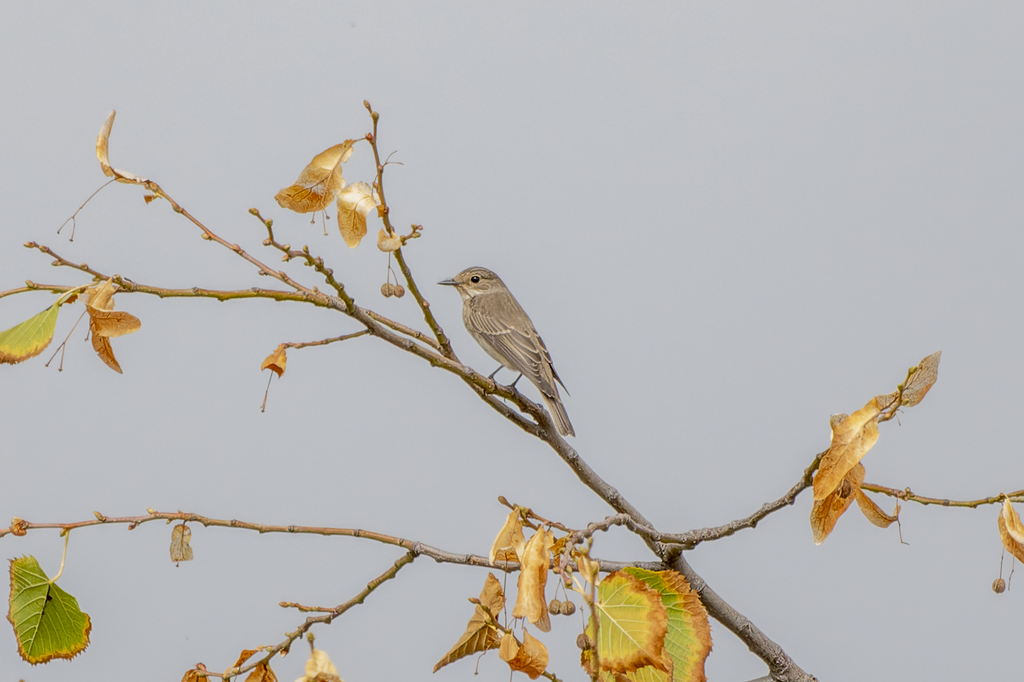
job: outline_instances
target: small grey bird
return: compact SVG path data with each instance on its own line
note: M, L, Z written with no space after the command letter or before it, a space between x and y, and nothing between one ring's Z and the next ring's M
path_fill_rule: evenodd
M489 355L507 368L527 377L541 393L559 433L564 436L575 436L574 431L560 398L556 382L565 388L553 366L549 352L529 317L499 277L488 269L472 266L451 278L437 283L456 287L463 300L463 321L468 332Z

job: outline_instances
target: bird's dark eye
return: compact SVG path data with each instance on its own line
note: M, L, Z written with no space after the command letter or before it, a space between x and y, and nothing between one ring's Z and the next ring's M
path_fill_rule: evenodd
M475 275L470 278L472 283L479 283L480 279L480 277L476 275Z

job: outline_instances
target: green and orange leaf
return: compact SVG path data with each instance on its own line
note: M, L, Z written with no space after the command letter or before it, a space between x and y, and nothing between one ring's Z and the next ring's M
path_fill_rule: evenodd
M88 647L91 624L90 617L81 610L76 599L49 580L34 557L25 556L10 561L10 582L11 586L8 619L14 627L19 653L24 660L32 664L44 663L57 658L71 659Z

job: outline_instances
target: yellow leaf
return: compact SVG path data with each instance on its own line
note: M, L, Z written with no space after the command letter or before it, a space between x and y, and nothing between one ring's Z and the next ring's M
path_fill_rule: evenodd
M350 248L356 248L367 232L366 221L366 216L380 204L376 194L370 186L364 182L360 182L346 187L338 194L336 208L338 224L343 239Z
M191 531L184 522L172 528L172 538L170 548L171 562L191 561L193 558L193 551L190 545Z
M53 336L58 313L61 302L57 301L51 307L11 328L0 333L0 364L16 364L40 354L51 342Z
M1015 541L1024 545L1024 526L1015 510L1007 498L1002 508L1001 514L1008 533Z
M348 160L352 152L353 140L347 140L343 143L333 146L317 155L303 170L294 184L279 191L275 198L281 207L300 213L314 212L325 209L345 187L341 164Z
M114 168L109 164L108 151L109 138L116 113L116 111L112 110L105 121L98 135L96 146L96 153L104 175L114 178L116 181L128 184L143 184L150 181L134 174Z
M821 500L815 500L811 511L810 520L815 544L820 545L832 531L838 519L851 505L859 492L865 476L865 468L858 462L847 474L837 487L827 496Z
M287 359L285 346L282 344L263 361L261 367L261 371L265 370L269 368L280 378L285 371Z
M377 242L378 249L383 252L392 252L396 251L402 247L401 237L397 234L389 236L386 230L382 229L379 232Z
M513 658L506 660L512 670L526 673L532 679L539 677L546 669L549 657L546 647L538 640L529 634L524 626L523 631L523 642L518 648Z
M637 577L624 571L617 571L606 576L598 585L598 600L596 606L599 623L597 630L597 652L602 672L625 675L649 666L671 675L673 662L664 649L665 638L668 631L668 613L659 592ZM585 649L583 659L584 668L590 673L593 665L593 652ZM592 617L585 632L593 641L594 625Z
M452 649L435 665L433 672L461 658L501 646L494 619L504 610L505 598L500 583L492 572L487 577L477 605L464 633Z
M888 528L893 522L897 521L900 507L898 501L893 515L888 515L872 500L861 490L856 490L856 499L859 507L866 518L873 524L882 528Z
M526 544L520 562L520 573L517 585L518 589L517 600L513 610L513 618L525 618L544 632L550 631L550 621L545 594L545 589L554 537L552 531L539 528Z
M337 670L331 661L327 653L321 650L313 649L311 655L305 665L305 675L295 682L342 682Z
M878 440L877 418L880 410L873 397L864 407L841 420L833 419L832 426L832 441L829 449L822 458L813 482L814 500L821 500L827 497Z
M1006 550L1019 560L1024 562L1024 543L1019 542L1010 532L1006 519L1005 513L1001 513L998 517L997 522L1001 540Z
M492 565L497 561L518 562L520 554L525 548L525 539L522 528L522 519L518 506L509 514L503 527L495 539L489 554L489 560Z
M519 642L516 640L511 631L507 631L501 638L499 649L499 658L506 662L513 660L518 652L520 647Z

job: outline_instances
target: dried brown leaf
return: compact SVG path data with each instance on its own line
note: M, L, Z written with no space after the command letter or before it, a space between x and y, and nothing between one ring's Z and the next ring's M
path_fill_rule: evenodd
M500 647L500 640L496 630L494 618L504 609L505 599L500 583L492 572L487 577L477 605L464 633L450 651L434 666L433 673L446 665L469 655Z
M104 175L111 177L120 182L128 184L141 184L149 182L147 179L112 167L109 162L108 152L109 138L116 113L113 109L108 115L98 135L96 146L96 153Z
M526 545L523 529L522 518L518 507L509 514L503 527L495 539L489 554L489 561L493 566L496 561L519 562L519 557Z
M526 543L521 557L517 599L513 612L513 618L525 618L544 632L550 631L550 622L545 595L545 589L554 537L553 532L540 527Z
M109 367L121 375L123 372L114 354L108 337L100 336L92 333L91 338L93 348L101 360Z
M881 528L888 528L893 522L897 521L900 507L898 502L893 515L886 514L878 505L865 494L861 489L856 490L856 498L859 508L867 519L873 524Z
M118 337L138 331L141 327L141 321L134 316L124 311L100 310L87 306L87 310L90 316L90 329L94 335L110 338Z
M342 191L345 186L341 164L347 161L352 152L353 140L347 140L343 143L332 147L317 155L303 170L294 184L279 191L275 198L281 207L300 213L314 212L325 209Z
M937 371L941 356L941 351L937 351L923 359L916 367L911 369L903 388L902 407L912 407L920 403L937 380Z
M363 181L344 188L337 196L336 212L339 229L344 240L350 248L356 248L367 233L366 216L380 204L374 189Z
M277 682L277 677L270 667L268 661L262 661L254 668L246 678L244 682Z
M193 558L193 551L190 545L191 533L191 529L184 523L175 526L172 530L172 536L170 548L171 562L191 561ZM240 663L235 664L240 666Z
M843 515L853 502L864 480L865 472L863 465L857 463L847 474L833 492L821 500L815 500L811 511L810 520L815 544L820 545L833 530L839 517Z
M507 662L512 670L526 673L532 679L539 677L546 669L549 658L547 650L543 643L530 635L524 626L523 631L523 642L518 648L513 658Z
M281 344L264 360L261 366L261 371L269 369L276 373L279 378L285 373L287 359L285 345Z
M827 497L878 440L877 418L880 411L873 397L864 407L843 419L838 424L833 419L832 426L832 441L829 449L822 458L813 482L814 500L821 500Z
M501 638L499 649L499 658L504 661L508 662L514 659L520 648L520 644L515 638L512 632L508 630Z

